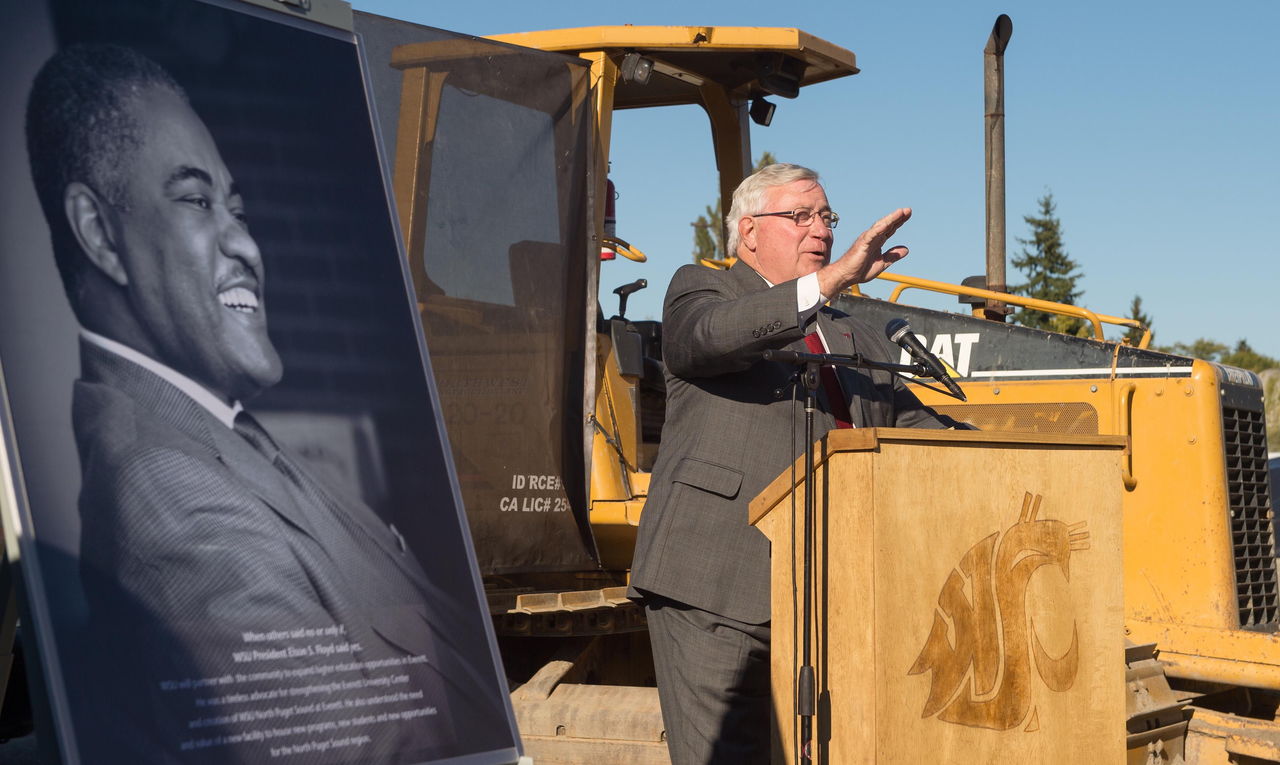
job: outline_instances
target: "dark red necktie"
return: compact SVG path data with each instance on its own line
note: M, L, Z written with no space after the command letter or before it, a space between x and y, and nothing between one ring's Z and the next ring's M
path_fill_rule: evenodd
M830 412L835 419L838 428L851 428L851 416L847 402L837 380L833 367L824 364L820 369L820 377L830 408ZM827 352L816 330L815 331L805 336L806 345L812 354L823 354Z

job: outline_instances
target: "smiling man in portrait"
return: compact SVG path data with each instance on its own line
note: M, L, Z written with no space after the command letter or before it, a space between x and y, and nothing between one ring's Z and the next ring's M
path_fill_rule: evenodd
M311 669L324 664L330 679L396 691L369 708L410 722L352 729L369 737L351 753L352 761L425 760L475 750L478 725L504 715L459 645L460 599L429 578L402 537L367 505L323 483L244 410L244 403L281 380L284 367L268 333L264 258L248 226L244 200L211 134L173 77L130 47L95 44L68 46L44 65L33 86L27 109L28 154L64 287L81 328L81 376L74 389L73 421L82 470L80 572L92 629L116 674L109 694L129 699L129 720L115 721L135 752L121 751L120 761L176 762L193 725L209 736L238 732L216 708L199 714L171 693L181 682L260 672L271 681L234 690L287 693ZM331 636L326 657L300 637ZM261 743L230 760L259 761L266 755ZM332 722L337 718L310 711L292 722Z

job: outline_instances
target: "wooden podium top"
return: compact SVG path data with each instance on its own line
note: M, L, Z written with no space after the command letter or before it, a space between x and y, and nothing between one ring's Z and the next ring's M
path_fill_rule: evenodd
M815 468L819 467L831 457L841 452L876 451L881 443L922 443L929 442L959 445L992 446L1014 445L1021 446L1052 446L1082 448L1123 449L1128 447L1128 437L1113 435L1073 435L1031 432L923 429L917 428L850 428L832 430L817 443L814 459ZM794 470L784 470L750 502L748 520L753 526L794 489L804 482L804 456L800 455L794 465Z

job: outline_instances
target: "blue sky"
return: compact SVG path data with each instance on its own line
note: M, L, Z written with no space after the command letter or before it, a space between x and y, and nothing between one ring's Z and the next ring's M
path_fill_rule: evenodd
M1219 3L1159 2L909 0L897 2L677 2L653 0L644 3L416 2L409 0L355 0L357 9L474 35L605 24L795 26L855 52L861 74L806 89L796 101L780 101L771 127L752 129L753 153L770 150L780 159L819 169L833 207L844 217L835 245L841 252L864 226L897 206L912 206L916 214L895 240L912 248L896 272L954 282L985 269L982 116L982 48L998 13L1009 13L1015 30L1006 55L1006 128L1010 257L1028 230L1022 219L1048 189L1054 194L1068 252L1084 271L1082 304L1102 313L1124 316L1135 293L1141 295L1160 345L1204 337L1232 344L1243 337L1261 353L1280 358L1280 61L1275 41L1280 29L1278 0L1225 0ZM716 184L706 117L694 106L622 112L615 120L612 177L618 188L618 234L650 254L649 264L604 264L601 292L606 314L617 310L611 288L641 276L651 281L649 289L632 297L627 313L633 318L657 318L670 272L691 259L692 221L714 197ZM872 285L865 292L887 296L887 286ZM951 309L952 298L924 302ZM1009 265L1011 283L1021 276Z

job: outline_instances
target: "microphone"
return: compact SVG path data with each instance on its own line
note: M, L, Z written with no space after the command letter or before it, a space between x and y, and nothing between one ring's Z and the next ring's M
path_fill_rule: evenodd
M918 363L923 366L928 374L946 387L952 395L962 401L967 401L965 394L950 376L941 361L921 344L919 340L910 330L909 322L901 317L890 321L885 328L885 334L888 339L903 348Z

